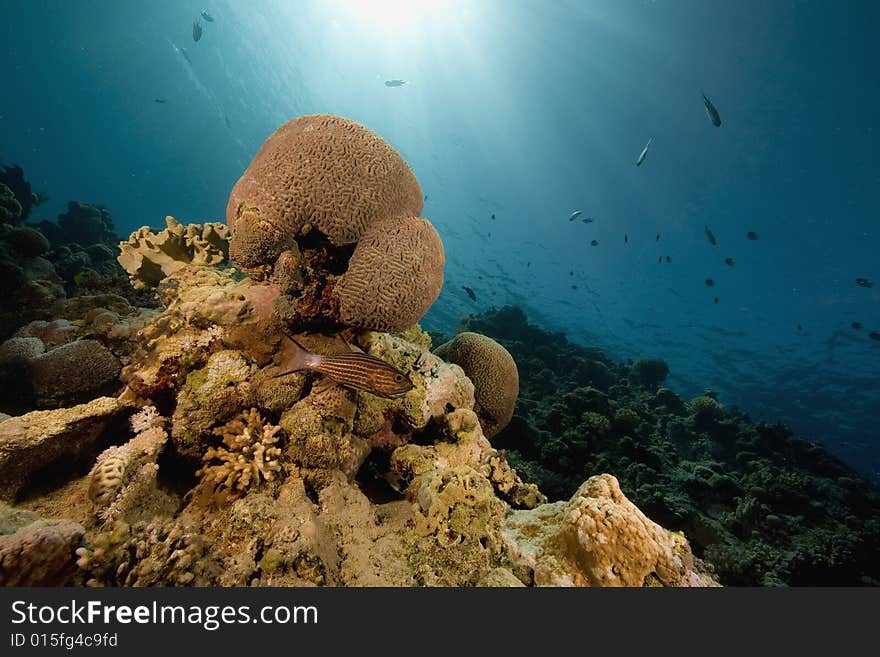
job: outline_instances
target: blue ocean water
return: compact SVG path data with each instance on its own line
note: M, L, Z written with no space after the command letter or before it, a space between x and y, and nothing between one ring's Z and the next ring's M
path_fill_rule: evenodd
M363 123L390 141L408 160L428 197L424 212L445 240L446 286L422 326L451 333L462 315L508 304L523 306L532 322L621 358L663 357L671 366L670 386L686 396L713 387L724 404L737 405L757 419L784 422L806 437L821 441L864 473L880 477L880 343L868 334L880 330L880 226L877 212L880 82L875 26L880 18L878 3L795 0L530 0L222 1L2 0L3 95L0 99L0 159L21 165L34 187L51 195L30 219L54 218L72 200L107 205L122 237L143 224L158 226L168 213L185 222L222 220L229 191L267 135L288 119L306 113L336 113ZM719 128L709 122L700 92L712 99L723 121ZM191 25L203 10L214 18L194 43ZM648 140L652 144L641 167L634 164ZM873 288L855 284L861 276L877 283Z

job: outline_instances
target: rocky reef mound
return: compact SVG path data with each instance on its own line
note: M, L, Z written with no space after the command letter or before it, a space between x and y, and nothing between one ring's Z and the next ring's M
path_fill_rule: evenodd
M655 359L626 363L614 362L597 349L569 343L562 334L548 332L529 324L520 308L507 307L463 320L461 330L478 332L499 341L512 354L519 370L520 392L515 413L509 425L492 440L526 481L533 482L553 500L569 499L589 474L612 471L631 500L646 514L666 527L684 532L695 552L713 565L723 585L879 585L880 581L880 491L816 443L795 436L787 427L756 422L735 408L725 408L712 391L688 400L662 385L670 370L664 361Z
M33 377L34 363L59 349L106 349L119 365L116 391L73 406L30 412L0 422L0 498L11 506L0 508L0 584L19 583L24 568L28 585L68 583L95 586L347 586L716 585L682 534L661 528L629 501L613 475L586 476L568 500L550 504L535 484L524 482L486 435L485 418L499 431L509 419L519 384L511 353L487 337L478 347L495 354L478 376L463 355L461 366L430 352L431 339L416 323L439 292L444 259L440 238L420 213L422 193L408 165L377 135L344 119L323 116L294 119L269 139L230 197L229 227L168 224L165 233L142 229L121 245L119 260L141 287L156 290L162 309L110 309L105 300L67 299L66 314L82 317L81 323L36 325L14 338L15 363ZM391 394L377 385L377 370L410 383ZM312 182L329 194L312 198ZM266 189L272 165L281 173Z

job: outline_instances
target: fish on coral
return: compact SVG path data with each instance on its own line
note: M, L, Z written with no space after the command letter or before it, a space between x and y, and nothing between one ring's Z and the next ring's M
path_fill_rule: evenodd
M360 352L353 351L330 356L313 353L307 350L289 334L285 336L291 344L293 352L277 376L304 370L322 374L332 381L345 387L366 392L378 396L392 399L401 397L413 388L413 384L407 375L379 358Z

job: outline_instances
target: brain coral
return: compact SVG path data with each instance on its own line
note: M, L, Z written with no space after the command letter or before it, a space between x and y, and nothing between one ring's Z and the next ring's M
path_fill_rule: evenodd
M337 291L340 299L340 314L345 323L375 330L392 331L402 330L416 323L438 297L443 283L444 250L439 235L427 220L417 217L389 219L373 224L361 238L349 262L349 268Z
M422 193L418 181L403 158L377 134L356 122L332 115L307 115L287 122L268 138L230 194L226 212L227 224L233 232L232 249L237 260L246 267L265 263L249 261L246 241L260 242L260 234L270 240L284 240L298 234L308 225L313 226L337 246L357 242L371 223L385 218L420 215L422 207ZM247 214L249 226L239 225L240 213L247 207L256 208L257 214Z
M436 355L449 362L459 365L474 384L476 403L475 407L481 422L485 436L491 438L503 429L511 421L519 390L519 378L516 364L509 352L502 346L487 336L471 332L464 332L459 334L451 341L439 346L435 351Z
M31 380L39 404L43 407L56 407L87 400L99 392L112 389L116 386L121 367L116 357L97 340L88 339L75 341L55 348L35 358L30 362Z

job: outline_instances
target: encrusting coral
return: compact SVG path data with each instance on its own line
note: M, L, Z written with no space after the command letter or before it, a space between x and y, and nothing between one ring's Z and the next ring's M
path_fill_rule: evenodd
M20 527L10 527L12 532L0 531L0 586L58 586L68 583L74 572L74 552L79 546L85 531L83 527L69 520L55 521L34 519ZM7 516L10 508L0 505L0 516Z
M616 479L608 474L592 477L583 484L569 501L543 505L533 510L514 511L505 523L504 536L510 549L514 566L528 568L537 586L644 586L656 581L661 586L706 586L714 583L710 576L701 575L697 572L694 558L684 537L669 532L647 518L622 492Z

